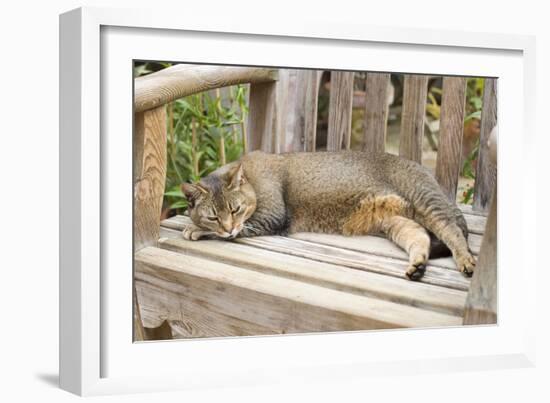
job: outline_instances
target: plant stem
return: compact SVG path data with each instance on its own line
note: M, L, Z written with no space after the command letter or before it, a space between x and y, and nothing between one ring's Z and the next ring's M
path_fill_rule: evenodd
M246 131L244 120L244 116L241 120L241 128L242 136L243 148L243 152L244 154L248 153L248 147Z
M233 143L236 144L238 140L237 135L236 129L234 124L231 125L232 131L232 135Z
M220 132L219 147L219 153L220 163L222 166L226 164L225 147L225 141L223 132Z
M194 116L192 119L192 153L193 169L193 173L195 177L199 177L199 169L196 149L197 145L196 124Z
M220 165L226 165L225 146L225 135L224 130L220 128L219 149L219 153ZM220 88L216 88L215 91L216 98L218 125L221 118L222 111L221 98L221 93Z

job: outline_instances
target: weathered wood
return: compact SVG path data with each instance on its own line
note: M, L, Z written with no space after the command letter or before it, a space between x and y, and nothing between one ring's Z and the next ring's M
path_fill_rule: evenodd
M291 69L280 69L278 76L278 80L275 88L272 130L274 138L276 136L278 148L271 151L277 153L282 152L295 147L299 147L299 137L294 135L296 115L301 113L302 103L296 101L296 82L297 70Z
M357 270L280 253L237 243L214 240L207 240L199 242L183 240L179 231L163 229L159 243L159 247L177 252L199 256L272 275L283 277L338 290L382 299L455 315L462 316L466 293L462 291L415 282L411 282L405 279Z
M197 312L192 315L184 315L185 320L179 320L169 321L174 339L196 338L209 337L221 335L226 336L242 336L265 335L276 334L277 332L268 328L236 318L214 312ZM177 298L177 294L173 297Z
M354 250L374 255L389 257L393 259L401 259L407 261L408 254L395 244L384 237L371 235L350 237L331 234L303 233L296 233L289 236L290 238L303 240L333 246L340 248ZM482 238L480 235L470 234L468 241L469 246L473 254L477 255L480 249ZM446 259L436 259L429 262L435 266L453 269L456 267L454 261L450 258Z
M323 234L300 233L291 235L293 238L270 236L238 239L236 242L267 250L350 268L402 278L408 265L407 255L395 245L385 239L373 237L363 244L360 239L334 236ZM447 287L460 290L468 290L469 280L456 270L456 265L450 260L437 259L430 261L425 275L420 281L424 283ZM341 246L346 244L346 248Z
M134 222L134 250L136 251L145 246L156 244L159 235L161 211L166 179L166 115L165 106L135 114L134 119Z
M321 244L332 246L339 248L353 250L369 254L407 261L408 257L407 253L394 243L381 234L358 236L348 236L332 234L314 233L301 232L288 235L287 238L304 240ZM181 231L184 225L191 223L188 217L179 215L163 221L160 227ZM481 245L483 237L483 232L471 231L468 236L468 246L473 255L477 256L480 252ZM452 257L429 260L431 264L438 267L451 269L455 269L456 265Z
M487 212L473 210L471 205L462 204L458 204L459 209L465 214L470 215L484 217L486 218L487 216Z
M260 149L266 152L277 152L279 148L278 139L274 130L276 93L276 86L274 82L268 82L266 83L252 84L250 87L248 123L247 132L247 139L248 151L252 151Z
M353 94L354 78L354 72L332 71L331 73L328 126L327 141L327 151L336 151L341 150L343 146L346 150L350 148Z
M175 294L178 298L163 298L155 309L155 301L146 301L148 312L158 311L157 316L172 320L182 320L182 311L187 314L194 309L184 309L189 305L199 305L201 311L216 312L227 316L228 320L235 318L267 328L279 333L288 333L345 330L358 330L421 326L440 326L457 325L462 320L455 316L394 303L378 299L339 291L302 282L245 269L189 255L185 255L149 246L136 253L136 282L141 296L147 294L149 288L156 287L167 293ZM225 336L217 331L211 336Z
M400 259L407 260L407 254L395 244L384 237L371 235L355 236L348 237L348 236L329 234L321 234L306 232L302 232L289 235L290 238L310 241L371 254L389 257L393 259ZM485 218L471 215L465 215L467 224L473 219L476 224L473 230L471 228L468 237L468 245L473 254L477 255L481 246L482 236L485 230ZM189 217L178 215L162 221L161 226L167 228L181 231L185 225L192 223ZM432 261L435 266L446 267L454 269L455 265L452 260L442 259L437 259Z
M316 135L317 113L317 99L319 80L321 72L316 70L300 70L286 69L280 71L276 87L275 132L279 139L279 152L299 152L311 147L312 140Z
M495 183L490 213L488 219L486 232L484 236L478 261L472 280L466 303L464 321L464 325L493 324L497 322L497 191L497 187Z
M363 150L381 153L385 153L385 143L388 112L388 89L390 85L390 73L368 73L366 80L366 89L365 128L363 144Z
M485 211L488 209L493 187L496 182L496 165L492 163L489 157L489 148L488 143L491 131L497 125L497 79L485 78L481 119L480 138L479 152L477 161L476 176L474 188L473 210Z
M399 141L399 156L421 163L422 161L422 147L424 134L425 116L428 82L428 75L405 75L404 86L403 105L401 119L401 129Z
M390 241L384 238L373 236L360 236L348 237L337 235L309 233L297 233L290 235L291 238L269 236L239 239L238 242L260 248L329 263L403 278L403 274L408 264L408 257L406 253ZM420 280L425 283L466 290L470 282L457 271L455 262L451 258L430 260L427 274ZM191 223L188 217L176 216L162 222L163 227L181 231L184 225ZM469 239L469 245L473 253L478 254L482 236L470 234ZM166 232L161 233L166 236Z
M169 340L173 338L173 333L169 322L165 320L159 326L155 327L144 327L144 331L145 339L143 339L149 341L162 340Z
M306 233L297 233L289 235L290 238L306 240L314 242L376 255L389 257L395 259L407 260L407 254L395 244L383 237L370 235L364 236L354 236L350 237L346 236L330 234ZM175 216L165 220L160 224L164 227L181 231L185 225L191 222L189 218L184 216ZM471 231L468 240L469 246L472 252L477 255L480 249L483 231L479 233ZM441 259L437 259L432 261L434 265L442 267L455 268L455 264L451 260ZM484 221L477 221L480 230L485 221L483 217L479 217Z
M323 70L309 71L303 70L305 85L305 94L304 129L304 151L308 152L312 152L316 150L316 140L318 105L318 99L319 91Z
M146 338L141 316L139 305L137 299L137 294L135 290L135 286L134 285L133 298L133 341L142 341L146 340Z
M355 236L350 237L341 235L325 234L318 234L306 232L302 232L289 235L290 238L309 240L315 239L314 242L323 243L348 249L356 250L362 252L376 254L393 258L402 258L406 260L407 254L392 242L385 238L378 236L371 235ZM468 244L473 254L477 255L481 246L482 235L484 234L487 220L485 217L472 214L463 214L469 229ZM160 226L181 231L185 225L192 223L189 217L178 215L163 221ZM444 267L454 268L454 263L448 266L446 264ZM444 260L438 259L433 262L440 262Z
M469 233L473 234L484 235L487 219L485 216L470 214L462 213L466 221Z
M227 86L247 83L256 84L274 82L277 78L277 70L273 69L253 67L241 67L197 65L176 65L148 75L135 79L134 94L134 102L135 112L141 112L164 105L176 99L201 92Z
M464 126L466 78L460 77L443 77L441 113L440 138L436 164L436 178L450 201L455 202L459 175L461 166L462 141Z
M484 236L479 259L472 281L472 286L469 292L465 311L464 324L494 324L497 320L497 222L497 182L494 183L490 212L487 222L486 232ZM487 154L492 164L497 165L497 142L498 130L495 126L491 131L489 138L489 149Z

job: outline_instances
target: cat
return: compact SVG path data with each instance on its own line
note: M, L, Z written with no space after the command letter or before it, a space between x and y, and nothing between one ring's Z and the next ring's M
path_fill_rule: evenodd
M466 222L459 208L448 200L430 172L418 163L393 155L354 151L272 154L256 151L245 155L239 160L223 166L194 184L185 183L180 187L188 202L188 213L193 223L185 227L182 234L185 239L196 240L207 237L214 237L229 240L234 238L267 235L282 235L298 232L336 233L350 236L381 233L409 254L409 265L405 273L410 280L417 280L424 274L428 258L452 255L460 271L467 276L471 276L476 263L467 243L468 232Z

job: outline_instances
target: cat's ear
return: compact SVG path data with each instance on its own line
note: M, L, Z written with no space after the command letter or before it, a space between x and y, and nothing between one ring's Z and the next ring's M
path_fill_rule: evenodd
M207 190L199 184L182 183L181 189L185 197L189 203L189 207L194 207L196 200L202 195L206 194Z
M243 169L242 164L240 164L231 172L230 173L229 184L228 188L234 190L238 190L240 186L247 182L246 181L246 180Z

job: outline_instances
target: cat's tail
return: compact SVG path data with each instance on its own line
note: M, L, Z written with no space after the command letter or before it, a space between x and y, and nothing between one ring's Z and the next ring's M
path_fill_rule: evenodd
M430 239L430 248L429 259L434 259L453 256L451 250L440 240L433 234L429 231Z

